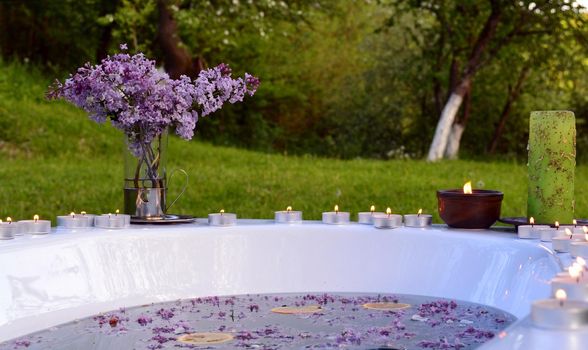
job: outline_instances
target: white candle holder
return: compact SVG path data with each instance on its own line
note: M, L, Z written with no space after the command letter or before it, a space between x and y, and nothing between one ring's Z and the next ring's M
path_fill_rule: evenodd
M347 224L350 222L350 213L348 212L344 212L338 211L338 207L336 205L335 211L331 212L323 212L322 215L322 222L326 224L342 225Z
M565 290L568 300L583 301L588 302L588 285L587 281L570 277L568 273L568 275L564 277L555 277L551 282L552 295L555 296L557 290Z
M1 222L0 225L0 240L9 240L14 238L14 235L15 223Z
M572 242L580 242L584 241L584 235L572 234L570 230L566 228L566 234L563 236L552 237L552 245L554 250L561 253L566 253L570 252Z
M73 214L61 216L57 216L57 227L67 229L86 229L94 226L95 215L87 214L75 214L71 213Z
M51 229L51 221L47 220L40 220L36 214L33 220L24 220L18 221L19 225L22 225L21 232L36 235L42 235L50 233Z
M283 211L276 211L275 214L275 223L293 224L297 224L302 222L302 212L300 211L293 211L291 207L288 207L287 210Z
M557 329L573 330L588 326L588 303L582 301L570 300L566 300L562 301L553 299L533 301L531 314L531 318L534 325L542 328Z
M581 241L577 241L575 242L571 242L570 245L570 251L569 251L572 257L581 257L585 259L588 259L588 242Z
M373 217L376 215L382 215L386 213L380 212L375 212L369 211L371 212L359 212L358 215L358 223L372 225L373 223Z
M551 242L553 238L553 237L562 236L564 235L564 231L563 229L559 229L548 227L550 228L545 228L539 229L540 235L540 240L544 242Z
M94 226L99 228L106 229L119 229L126 228L130 227L130 215L124 214L120 214L104 214L94 217Z
M517 234L520 239L540 239L540 230L550 228L550 226L546 225L520 225L517 229Z
M235 213L226 213L222 211L218 213L212 213L208 215L208 222L210 226L231 226L236 224L237 216Z
M404 225L407 227L427 227L431 226L432 222L432 215L426 214L406 214L408 215L404 215Z
M384 215L380 215L374 216L374 226L375 228L384 229L390 229L400 227L402 226L402 215L394 214L382 214Z

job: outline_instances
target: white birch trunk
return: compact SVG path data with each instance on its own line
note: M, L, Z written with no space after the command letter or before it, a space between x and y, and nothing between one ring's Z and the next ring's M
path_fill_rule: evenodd
M458 157L460 147L460 143L465 127L458 123L454 123L451 128L450 133L448 137L448 142L444 153L444 157L448 159L457 159Z
M464 97L454 92L450 97L443 109L437 125L434 137L430 147L427 159L429 161L437 161L443 158L447 145L450 132L455 119Z

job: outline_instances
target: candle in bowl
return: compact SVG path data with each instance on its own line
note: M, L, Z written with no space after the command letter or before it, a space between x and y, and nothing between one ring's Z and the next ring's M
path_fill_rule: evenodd
M386 228L388 229L392 228L396 228L402 226L402 215L392 214L391 208L387 208L386 214L379 214L374 216L374 227L382 229Z
M431 226L432 222L432 215L426 214L422 214L422 209L419 209L417 213L418 214L410 214L404 215L404 222L405 226L410 227L426 227Z
M554 295L560 289L565 291L568 299L573 300L588 301L588 284L586 280L579 275L582 273L582 267L575 263L569 268L567 276L554 277L551 281L552 294Z
M210 226L231 226L236 224L237 216L235 213L225 213L224 209L220 209L219 213L212 213L208 215L208 222Z
M94 226L99 228L108 229L119 229L126 228L130 226L130 215L126 214L120 214L118 208L114 214L104 214L94 217Z
M558 289L555 293L556 299L537 300L532 304L531 319L534 325L540 327L554 329L562 329L573 330L588 326L588 303L583 301L567 300L567 295L564 290Z
M438 206L438 210L440 216L448 226L456 228L473 229L486 229L493 225L500 216L501 204L503 197L503 193L499 191L489 190L472 190L471 186L471 182L467 182L462 189L442 190L437 190Z
M554 250L561 253L570 253L571 243L573 242L584 241L584 237L579 237L579 235L573 233L569 228L564 228L565 235L561 236L557 236L552 238L552 245Z
M291 206L288 206L285 211L276 211L275 214L275 222L278 223L285 223L290 224L301 223L302 221L302 212L300 211L293 211Z
M348 224L350 220L350 213L348 212L340 212L339 209L338 205L335 205L334 210L333 212L323 212L322 215L322 222L326 224Z
M94 215L89 215L84 212L79 214L75 214L73 211L70 215L57 216L57 228L74 229L84 229L92 227L94 224Z
M12 222L2 222L2 220L0 220L0 240L6 240L13 239L14 237L14 231L15 225L12 224Z
M24 225L25 232L30 234L37 235L48 234L51 229L51 222L48 220L40 220L38 215L34 215L33 220L23 220L19 221L19 224Z
M376 206L372 205L369 212L359 212L358 215L358 223L363 224L367 224L372 225L373 223L373 219L374 215L379 214L385 214L382 212L375 212L375 207Z
M517 228L517 233L519 238L524 239L539 239L540 237L540 232L539 230L543 228L549 228L549 226L547 225L535 225L534 218L532 217L530 218L529 219L529 225L519 225Z

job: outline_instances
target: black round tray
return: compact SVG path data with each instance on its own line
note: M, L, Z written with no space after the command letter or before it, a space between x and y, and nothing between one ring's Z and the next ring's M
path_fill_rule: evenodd
M506 224L510 224L515 226L524 225L529 225L528 218L524 217L504 217L497 220L499 221ZM588 219L576 219L577 223L577 225L583 226L584 225L588 225ZM544 225L541 223L534 223L537 225ZM552 222L548 225L554 226ZM564 225L569 225L572 223L567 223Z
M148 219L135 217L131 217L131 224L146 224L165 225L178 224L191 223L195 221L195 219L193 216L185 215L181 215L167 214L164 218L156 219Z

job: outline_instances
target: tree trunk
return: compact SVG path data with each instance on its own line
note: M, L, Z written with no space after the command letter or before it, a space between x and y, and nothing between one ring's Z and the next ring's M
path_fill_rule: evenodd
M198 75L199 71L187 49L181 45L181 40L178 34L177 24L169 8L170 0L157 0L159 15L158 30L157 37L160 47L163 53L164 67L171 78L176 79L183 75L194 77Z
M497 27L501 17L501 9L498 1L491 1L492 5L492 10L470 53L466 67L460 81L452 91L443 109L436 128L435 134L428 153L427 161L437 161L443 158L448 144L452 126L454 122L464 97L474 76L479 69L482 56L488 45L495 35Z
M472 85L470 84L469 88L464 98L464 106L461 120L456 120L452 126L444 155L444 158L449 159L457 159L459 154L460 144L463 133L465 129L470 116L471 109L472 89Z
M429 161L437 161L443 158L449 141L449 137L457 114L462 103L470 82L469 81L463 81L451 94L442 111L441 116L437 125L434 137L430 147L427 159Z
M523 84L527 77L530 70L530 65L525 65L521 71L519 75L516 83L514 89L509 85L507 99L504 106L498 123L495 129L493 137L488 147L488 154L494 154L497 148L499 141L504 129L507 120L510 115L512 105L520 95L522 91Z

